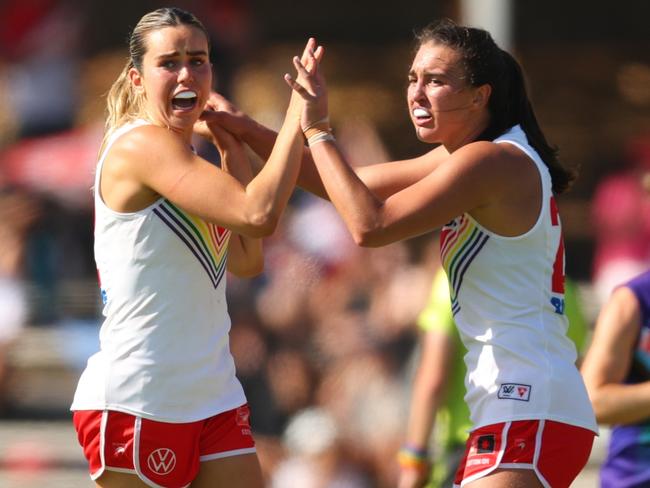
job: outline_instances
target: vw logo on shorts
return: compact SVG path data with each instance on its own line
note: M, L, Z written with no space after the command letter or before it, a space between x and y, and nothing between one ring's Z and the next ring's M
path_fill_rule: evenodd
M171 472L174 468L176 464L176 457L173 451L168 448L159 448L152 452L149 456L147 460L148 467L155 473L159 475L165 475Z

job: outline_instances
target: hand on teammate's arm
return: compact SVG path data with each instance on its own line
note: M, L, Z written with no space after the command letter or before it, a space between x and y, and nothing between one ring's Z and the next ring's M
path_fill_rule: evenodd
M290 104L285 119L266 164L253 179L244 185L235 175L238 164L232 166L233 176L219 169L190 151L186 144L163 128L152 126L144 126L133 130L129 135L125 150L128 161L138 161L137 165L129 166L134 179L195 215L249 237L264 237L273 232L295 186L303 151L303 140L299 118L303 108L294 99ZM214 141L225 159L231 158L236 162L243 160L243 149L235 137L227 131L216 125L210 131ZM203 119L209 129L216 111L204 111ZM142 142L153 138L158 142L153 146Z
M241 142L228 132L219 126L212 123L209 127L221 156L221 168L236 179L244 186L248 185L254 177L250 161ZM239 277L250 277L260 274L264 268L263 243L261 238L255 238L233 233L229 242L227 270Z

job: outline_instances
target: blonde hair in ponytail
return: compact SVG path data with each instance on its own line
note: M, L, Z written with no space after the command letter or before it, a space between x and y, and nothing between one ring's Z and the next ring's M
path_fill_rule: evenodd
M189 25L199 29L205 34L209 46L210 40L209 34L203 25L193 14L178 8L161 8L144 15L132 31L129 40L129 58L120 74L111 87L107 95L107 115L105 125L105 134L101 145L100 154L104 149L107 141L113 132L121 126L136 119L145 117L144 102L144 96L135 92L129 77L130 68L134 68L142 73L142 63L146 50L146 37L151 32L166 27L173 27L181 25Z
M128 75L130 69L133 68L133 63L130 58L126 63L120 74L111 87L107 95L107 114L105 124L105 131L101 146L100 152L103 150L108 139L115 130L125 124L143 116L144 110L141 96L135 93Z

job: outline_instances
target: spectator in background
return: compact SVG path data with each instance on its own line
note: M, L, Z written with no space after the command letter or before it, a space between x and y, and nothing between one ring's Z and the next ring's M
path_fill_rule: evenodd
M0 371L0 411L11 406L5 403L7 398L5 389L8 372L7 356L11 347L28 320L28 304L26 291L23 281L24 262L28 232L41 215L41 210L37 198L22 190L18 189L5 188L0 191Z
M608 453L601 469L601 487L606 488L640 488L650 486L650 270L617 287L599 314L591 344L582 366L582 373L599 423L611 425L612 429Z
M0 58L5 60L6 88L10 96L6 98L15 116L18 137L38 136L72 127L77 106L77 91L79 76L79 49L82 45L81 38L84 20L82 8L73 0L34 0L27 2L19 0L3 1L3 14L0 20Z
M629 141L626 151L627 168L606 177L598 184L592 203L592 217L595 234L595 253L593 267L593 280L596 294L601 306L607 302L613 289L650 267L650 193L644 190L644 183L650 173L650 137L646 135Z
M289 455L279 465L273 474L270 488L371 488L369 481L353 464L347 462L347 457L340 440L339 429L335 420L326 410L318 407L310 407L299 412L293 417L284 432L283 440Z

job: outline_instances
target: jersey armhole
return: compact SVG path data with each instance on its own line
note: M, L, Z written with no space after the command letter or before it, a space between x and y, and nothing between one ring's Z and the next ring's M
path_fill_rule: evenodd
M481 224L471 215L467 213L467 217L484 232L493 237L506 240L516 240L526 238L536 230L541 224L543 217L546 213L549 199L552 193L551 193L545 178L541 165L546 169L546 166L535 158L524 146L516 141L506 139L495 141L496 144L509 144L520 150L533 164L537 171L539 184L541 185L541 197L542 201L540 206L540 210L534 223L526 232L515 236L505 236L497 233L487 228Z
M148 206L133 212L120 212L110 208L103 198L101 191L101 179L103 167L108 154L114 143L133 129L145 125L150 125L149 122L139 119L119 128L112 134L103 151L100 156L99 160L96 167L96 171L94 187L94 196L97 206L101 206L103 210L117 217L126 218L146 214L166 199L162 195Z

